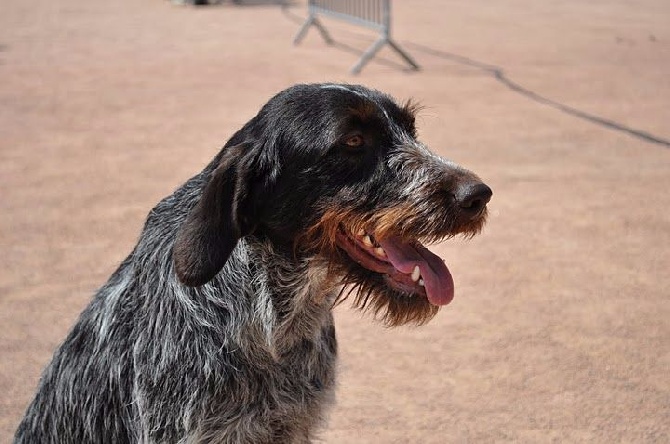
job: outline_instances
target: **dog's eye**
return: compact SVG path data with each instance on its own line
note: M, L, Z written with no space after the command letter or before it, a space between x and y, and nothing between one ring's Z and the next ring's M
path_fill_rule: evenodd
M364 140L362 136L360 135L352 135L345 139L345 144L350 148L359 148L364 145Z

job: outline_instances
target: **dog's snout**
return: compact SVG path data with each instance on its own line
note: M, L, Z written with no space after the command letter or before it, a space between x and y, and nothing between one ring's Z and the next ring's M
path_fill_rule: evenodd
M478 214L486 205L490 200L493 193L490 187L481 182L471 182L460 185L455 194L455 198L456 202L460 208L470 214Z

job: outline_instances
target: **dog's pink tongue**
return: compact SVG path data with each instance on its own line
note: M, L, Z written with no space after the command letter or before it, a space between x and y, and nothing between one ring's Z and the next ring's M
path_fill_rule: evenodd
M405 242L400 237L393 237L378 241L386 252L389 260L394 267L399 271L405 274L411 274L414 269L415 265L418 265L424 282L427 296L430 303L434 305L446 305L454 298L454 283L450 272L440 257L436 255L419 243L413 244Z

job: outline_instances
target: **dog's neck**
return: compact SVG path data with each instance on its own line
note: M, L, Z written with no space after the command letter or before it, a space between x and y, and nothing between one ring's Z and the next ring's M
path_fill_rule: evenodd
M265 239L250 236L241 240L236 249L235 254L246 262L249 282L244 283L245 287L251 289L249 295L255 316L251 320L252 328L260 330L264 337L267 349L277 359L292 347L304 339L310 340L322 334L324 325L332 325L332 317L331 310L337 294L337 284L328 273L328 266L324 260L314 256L300 257L290 251L277 249L272 242Z

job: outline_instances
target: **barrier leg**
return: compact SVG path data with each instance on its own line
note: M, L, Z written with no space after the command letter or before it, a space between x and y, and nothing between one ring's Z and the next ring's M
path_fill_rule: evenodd
M353 74L359 74L363 67L387 42L386 38L382 37L375 42L361 57L354 67L352 67L351 72Z
M387 42L391 47L393 49L415 70L419 70L419 67L413 59L396 44L393 40L389 39L388 38Z
M333 44L333 40L325 28L314 14L310 14L310 15L300 28L293 41L293 44L296 45L300 43L306 34L310 26L315 26L319 31L322 37L327 44Z

